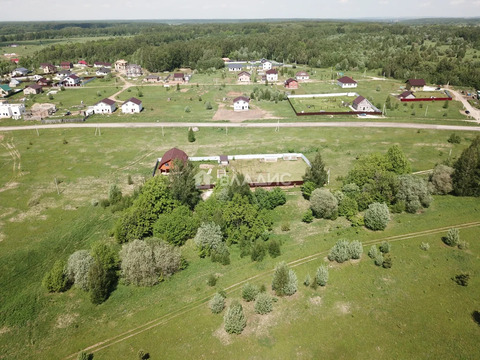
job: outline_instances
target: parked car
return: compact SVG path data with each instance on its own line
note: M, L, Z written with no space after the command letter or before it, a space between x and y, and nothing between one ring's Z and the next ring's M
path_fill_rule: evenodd
M466 109L465 114L469 115L467 114L470 114L470 112L471 111L467 110Z

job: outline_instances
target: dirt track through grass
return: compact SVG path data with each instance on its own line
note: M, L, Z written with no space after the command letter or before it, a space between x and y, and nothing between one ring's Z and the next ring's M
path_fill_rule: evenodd
M207 297L191 302L190 304L168 314L148 322L142 325L90 346L82 350L86 352L93 353L114 345L166 323L176 318L194 310L205 304L213 295L213 293ZM384 241L394 242L407 240L423 236L432 235L444 232L453 227L460 229L470 228L480 226L480 221L443 227L411 233L401 235L397 235L369 241L363 243L363 247L378 244ZM230 293L236 290L242 285L256 279L262 278L273 273L274 269L263 272L231 285L225 288L226 293ZM291 267L296 267L308 263L328 254L329 250L325 250L287 263ZM70 359L75 358L78 354L78 352L68 356L64 359Z

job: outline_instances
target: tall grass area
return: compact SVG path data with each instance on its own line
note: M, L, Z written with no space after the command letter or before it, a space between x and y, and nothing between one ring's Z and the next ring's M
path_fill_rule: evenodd
M161 129L102 129L102 136L95 136L95 129L70 129L66 130L40 130L40 137L34 130L1 134L0 159L0 352L7 359L61 358L147 322L209 299L216 289L223 289L257 274L264 274L256 281L270 285L270 271L278 261L290 261L329 249L339 237L364 241L478 220L479 209L478 198L437 197L430 208L418 215L403 214L395 216L385 232L375 233L351 226L342 218L335 221L317 220L310 224L301 223L301 217L308 204L301 196L298 188L289 190L287 204L275 210L274 237L282 241L282 255L276 259L266 258L262 263L252 263L249 258L241 258L238 249L232 248L232 264L226 267L199 257L190 239L182 250L190 266L166 281L152 288L139 288L120 284L104 304L97 306L91 304L86 293L74 288L62 294L48 294L41 286L41 278L57 259L65 259L76 250L89 248L93 242L108 239L117 214L91 205L92 200L106 197L110 184L117 183L124 193L129 193L151 175L156 159L174 145L192 156L251 153L303 152L312 159L318 148L331 172L331 188L338 186L357 156L373 151L385 152L392 144L399 143L412 162L414 171L430 169L438 162L458 156L474 136L468 132L458 133L462 139L461 144L448 144L449 132L400 129L284 129L228 129L200 129L193 144L187 141L187 129L166 129L163 137ZM316 357L323 350L328 358L345 348L346 354L373 352L373 357L389 357L386 344L393 349L391 354L401 354L401 345L408 343L412 354L419 348L413 333L420 331L430 346L439 346L433 354L462 347L460 354L476 351L470 343L474 333L465 317L467 306L473 312L473 299L478 299L478 282L474 275L468 288L460 288L448 279L458 271L479 271L474 260L479 249L473 230L461 230L462 239L469 241L470 249L462 252L442 246L439 234L427 239L416 238L393 245L394 266L391 271L378 268L366 257L357 265L347 265L331 270L331 286L317 293L304 288L292 299L277 303L265 330L253 331L254 327L247 325L250 332L232 339L231 345L226 346L212 334L221 326L221 316L210 315L206 304L159 327L98 353L94 359L133 358L141 347L154 357L177 358L197 358L204 354L211 358L221 358L247 348L246 358L260 353L266 358ZM449 334L458 333L465 334L457 345L450 348L434 339L435 333L425 335L426 330L446 327ZM381 351L376 356L371 338L362 341L337 336L358 325L358 334L376 334ZM308 271L312 275L323 259L321 255L317 261L296 268L300 283ZM350 313L336 315L337 302L350 302ZM421 317L407 314L403 320L401 313L410 307L414 309L426 309ZM205 281L212 272L220 275L215 289L209 287ZM421 252L418 247L421 241L431 242L431 252ZM309 300L316 296L322 297L322 306L314 307ZM391 326L382 330L374 327L385 320ZM234 287L228 297L239 296L239 287ZM281 231L281 224L289 221L290 231ZM305 337L293 336L302 327ZM134 185L127 184L128 175L132 176ZM458 296L467 299L460 304ZM12 154L12 146L20 156ZM54 179L59 180L57 192Z

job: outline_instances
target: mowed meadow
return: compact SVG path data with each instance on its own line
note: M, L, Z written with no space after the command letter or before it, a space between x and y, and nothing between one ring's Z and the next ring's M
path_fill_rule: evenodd
M119 284L108 300L100 306L91 305L86 292L73 288L62 294L48 294L41 286L42 277L57 259L65 259L76 250L87 249L97 240L111 241L111 230L118 215L91 203L106 197L110 184L117 184L124 193L129 193L151 175L156 159L174 145L192 156L257 153L302 152L311 159L319 149L331 174L331 189L341 186L341 179L359 155L374 151L385 152L392 144L399 144L411 162L413 171L431 170L435 164L458 156L475 135L460 131L461 144L447 143L450 132L401 129L279 129L228 129L200 129L193 144L187 141L187 129L160 129L102 129L100 135L91 129L30 130L1 133L0 162L0 355L7 359L61 359L105 340L105 344L92 349L95 359L131 359L142 349L155 358L305 358L479 358L477 343L480 327L472 319L472 313L480 308L478 270L478 225L480 210L478 199L436 196L432 205L421 214L397 214L383 233L352 227L342 217L334 221L316 220L311 224L302 223L301 218L308 205L297 188L287 190L287 203L275 210L274 237L282 241L282 256L257 263L241 257L237 248L232 248L231 265L223 266L200 258L191 240L181 249L190 266L153 288L140 288ZM311 260L294 263L299 281L299 291L292 297L278 299L271 314L263 316L253 314L252 305L243 302L247 317L247 327L241 336L228 335L223 330L222 315L212 315L206 304L216 290L227 289L227 302L240 297L241 282L256 276L251 282L265 284L270 292L271 272L278 261L291 262L311 255ZM400 236L392 242L393 268L377 268L366 255L367 245L361 261L332 266L328 287L315 290L300 285L308 272L313 277L318 266L322 264L329 248L339 239L379 242L391 236ZM446 247L441 240L448 227L468 223L460 231L462 239L471 245L464 251ZM456 285L450 278L464 270L473 274L468 288ZM219 276L216 288L209 287L205 281L212 272ZM419 249L422 242L430 243L429 252ZM283 231L280 225L289 222L290 231ZM130 185L127 181L129 174L134 182Z

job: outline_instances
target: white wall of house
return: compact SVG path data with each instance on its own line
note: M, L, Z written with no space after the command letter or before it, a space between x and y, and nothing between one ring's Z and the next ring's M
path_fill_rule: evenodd
M24 104L10 104L0 103L0 118L7 118L20 119L21 117L25 112L25 108Z
M307 75L298 75L300 76L296 76L296 80L298 81L299 80L308 80L309 78L309 76Z
M110 114L114 112L116 108L116 104L109 105L105 103L102 102L97 104L94 107L94 113L97 114Z
M272 69L272 63L268 61L267 61L262 64L263 70L268 70Z
M142 104L139 105L130 101L126 103L125 103L121 106L122 112L123 113L140 113L143 107Z
M239 100L234 103L234 111L244 111L249 110L249 103L243 100Z
M244 75L239 76L238 80L241 82L250 82L250 76L244 74Z
M267 81L278 81L278 73L276 74L266 74L266 77Z
M337 82L337 84L343 88L356 88L358 84L356 83L347 83Z
M80 78L74 78L68 77L64 79L64 81L66 84L71 86L80 83Z
M358 104L354 104L352 107L357 111L361 111L370 112L374 111L372 104L366 99L365 99Z

